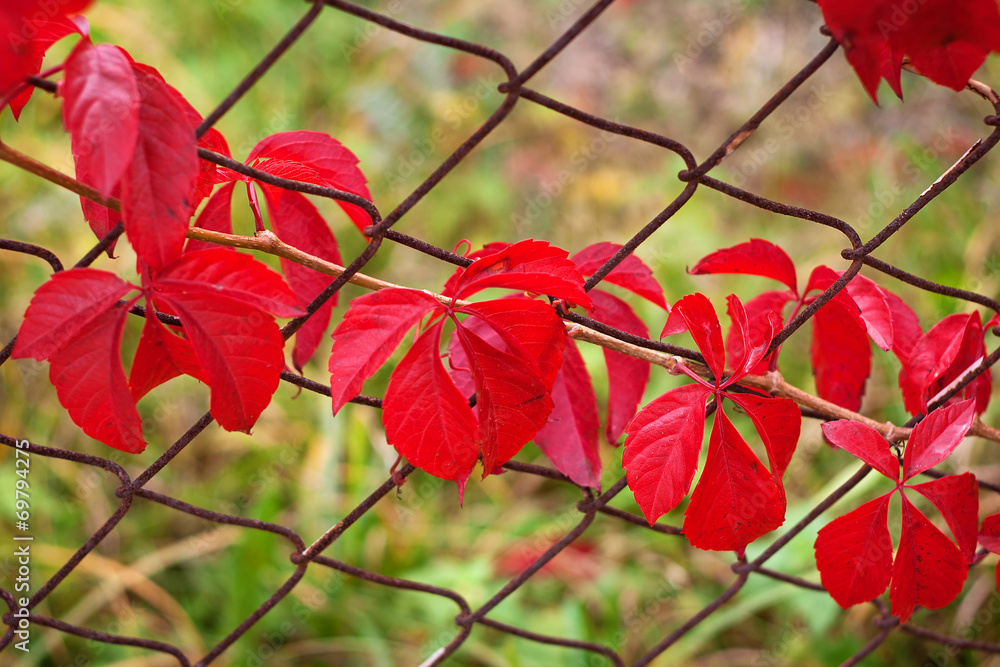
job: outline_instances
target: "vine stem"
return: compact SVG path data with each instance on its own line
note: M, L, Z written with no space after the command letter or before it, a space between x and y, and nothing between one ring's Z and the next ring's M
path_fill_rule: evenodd
M831 419L846 419L866 424L879 432L890 441L904 440L909 436L911 429L877 421L808 393L790 384L775 370L764 376L748 376L739 380L737 384L766 392L774 396L788 398L800 406L820 413ZM269 230L264 230L251 237L217 232L190 226L187 232L188 238L220 245L258 251L284 258L336 278L345 272L344 267L314 256L284 242ZM704 365L661 352L625 342L574 322L564 321L568 336L660 366L673 373L683 372L677 367L682 365L702 377L711 380L711 373ZM115 198L104 199L97 190L7 145L0 141L0 159L19 167L55 184L116 211L121 211L121 201ZM411 289L356 272L348 281L367 289L376 290L395 288ZM968 433L1000 443L1000 430L985 424L977 418ZM460 307L469 303L421 289L445 305Z

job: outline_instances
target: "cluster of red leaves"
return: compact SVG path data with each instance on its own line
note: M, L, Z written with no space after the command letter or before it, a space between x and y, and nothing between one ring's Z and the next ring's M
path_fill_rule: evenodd
M995 0L915 0L908 2L893 0L817 0L827 26L844 49L847 58L871 97L876 102L879 83L883 77L898 96L902 97L900 77L904 56L922 74L937 83L960 91L991 51L1000 51L1000 11Z
M600 428L597 402L592 383L575 341L568 339L564 349L562 363L551 393L554 406L547 423L533 440L558 469L580 485L596 488L600 486L601 463L598 446ZM617 444L628 422L635 413L641 401L650 373L650 363L607 349L603 349L609 382L605 436L609 444ZM592 289L588 293L594 306L590 314L593 319L642 338L649 338L649 330L628 303L602 289ZM604 282L619 286L645 298L661 308L666 308L662 288L652 276L651 270L636 256L630 254L605 277ZM584 277L595 272L621 248L618 244L598 243L583 249L570 258Z
M286 243L335 264L342 264L336 238L315 206L302 194L267 184L227 169L219 169L220 181L230 181L211 197L195 223L196 227L232 234L231 201L236 182L243 180L259 232L265 227L254 185L263 191L269 220L275 234ZM264 139L252 149L246 161L247 165L273 175L346 191L370 199L365 177L357 166L358 158L335 139L321 132L294 131L274 134ZM293 364L300 371L313 355L329 326L332 310L337 302L336 295L324 303L297 332L292 357ZM303 304L308 304L330 284L331 277L281 257L282 273ZM371 221L369 215L355 204L337 201L358 229L363 230ZM190 241L188 247L212 247L211 244ZM229 151L224 142L216 150L230 158Z
M583 277L565 252L542 241L527 240L511 245L492 246L471 255L476 259L469 267L455 271L442 292L451 301L446 304L425 292L405 288L385 289L353 300L343 322L333 331L334 343L329 364L334 413L359 392L365 380L387 361L408 331L430 316L419 328L420 335L392 373L383 403L383 422L389 444L414 465L439 478L456 481L461 495L477 461L482 457L483 475L494 474L544 427L553 406L551 394L561 364L566 338L562 322L550 304L527 298L504 298L460 305L455 303L488 288L527 290L589 307L592 299L582 290ZM441 360L441 342L446 321L454 323L451 362L453 371L465 371L466 376L451 377ZM475 391L475 411L470 405L470 394Z
M531 439L547 455L555 467L580 485L599 488L601 471L598 406L591 379L575 342L565 336L564 326L551 305L520 295L464 305L455 303L491 286L545 295L583 306L600 322L646 338L650 332L627 303L603 290L583 291L583 275L591 275L621 248L606 242L587 247L569 259L566 252L540 241L527 240L515 244L493 243L469 255L475 263L451 276L442 292L450 304L413 289L389 289L355 299L337 330L329 366L335 413L361 390L363 384L390 356L409 330L431 314L415 344L392 373L382 410L388 441L410 462L433 475L458 482L460 493L478 460L482 458L484 475L495 473ZM614 382L610 385L605 434L610 443L616 443L639 404L649 376L649 363L606 349L605 360ZM630 256L607 275L606 280L666 308L662 289L639 258ZM450 374L440 359L443 328L449 318L456 325L447 346Z
M36 292L21 328L13 357L50 360L50 377L64 407L85 433L123 451L140 452L146 446L136 402L156 386L183 373L210 385L212 413L223 428L248 432L272 397L284 366L284 340L273 317L297 317L332 278L283 259L282 267L289 284L263 264L233 250L185 240L192 215L218 184L224 184L203 209L198 226L231 233L230 201L236 180L244 180L260 230L263 224L253 180L197 158L199 146L230 156L226 140L213 129L196 141L195 131L203 118L155 69L134 61L122 48L94 43L85 35L67 58L59 87L63 101L63 120L71 139L77 179L96 188L102 196L120 198L121 213L81 197L84 216L99 239L121 221L136 255L141 285L130 284L111 273L90 269L75 269L57 274ZM272 174L345 190L366 198L370 197L355 156L332 137L316 132L287 132L267 137L252 150L247 164ZM326 260L340 262L336 239L314 206L302 195L257 182L264 192L271 224L282 239ZM2 82L10 100L23 106L22 77L38 72L44 48L75 25L64 18L48 22L66 29L42 31L42 19L32 15L35 37L19 52L4 57L21 79ZM327 303L298 333L292 362L300 368L311 357L327 328L333 303ZM146 320L127 380L121 358L121 343L128 311L140 299L145 299ZM360 229L369 223L368 215L356 205L344 203L342 207ZM181 326L164 326L156 312L180 318ZM4 22L16 20L4 7ZM122 302L135 289L141 293Z
M822 424L823 433L831 443L850 452L896 484L893 490L832 521L819 531L815 544L816 560L823 584L832 596L843 608L878 597L889 585L892 610L905 624L917 604L929 609L941 608L954 600L967 576L968 565L974 561L978 529L978 484L973 473L946 476L922 484L905 484L906 481L940 463L952 453L971 426L975 412L973 401L969 400L934 411L913 429L900 462L888 443L877 431L862 423L842 420ZM911 503L905 493L906 488L926 497L942 515L954 538L953 542ZM888 523L888 502L898 490L902 504L902 532L894 559Z
M39 74L45 53L52 44L73 33L88 35L90 26L82 16L70 16L82 12L93 0L4 0L0 10L0 32L4 37L0 42L0 112L8 103L16 120L34 91L34 87L26 83L27 77Z
M64 64L59 88L78 179L121 202L121 213L82 198L83 215L99 238L121 222L137 255L139 286L92 268L60 272L38 289L25 315L13 356L50 360L50 378L69 416L89 435L115 448L136 453L146 447L136 402L153 388L184 373L210 386L212 414L225 429L249 431L272 397L284 365L283 339L274 317L297 317L330 283L329 277L282 259L284 278L247 255L185 239L191 218L207 197L196 226L231 234L231 200L237 181L244 181L258 232L266 227L256 191L262 189L271 228L285 241L330 262L341 263L335 237L308 198L197 159L198 146L230 157L226 140L213 129L196 138L202 116L157 73L116 46L92 44L80 12L90 0L7 0L0 9L0 104L18 116L33 91L26 78L39 73L46 50L65 35L83 36ZM463 487L480 459L484 476L496 473L533 438L560 471L582 486L600 487L599 410L589 373L552 304L531 297L538 294L586 309L597 321L644 338L649 330L627 303L603 290L583 291L583 277L595 273L621 246L605 243L590 246L573 256L540 240L486 246L446 282L442 298L403 287L356 298L336 331L329 365L334 412L341 410L415 326L417 340L392 372L382 408L388 441L415 466ZM983 372L936 411L939 396L976 369L985 355L984 332L1000 321L997 315L983 327L978 313L949 315L924 333L914 313L900 298L859 274L813 315L811 357L819 396L858 411L872 363L869 339L902 362L899 380L905 406L914 416L929 413L913 431L901 459L875 430L854 421L824 423L825 437L896 483L894 490L827 524L814 545L823 583L842 607L870 600L889 587L892 609L905 623L917 605L936 609L955 599L975 558L975 542L1000 553L1000 515L989 516L978 530L977 481L970 472L912 485L906 482L949 456L989 401L993 379ZM843 275L825 266L816 267L799 293L794 263L779 247L756 239L705 256L690 272L751 274L776 279L788 289L765 292L745 304L730 295L727 308L732 324L724 342L716 310L701 293L683 297L670 310L649 268L631 255L604 278L669 311L662 335L689 332L713 376L707 381L682 363L676 367L697 382L669 391L636 413L649 377L649 363L604 350L610 383L605 436L612 445L627 431L623 459L629 485L650 525L684 500L695 476L709 410L715 412L704 471L686 509L684 533L696 548L737 551L783 523L786 501L782 479L797 445L801 414L793 402L735 388L739 380L777 367L777 354L765 357L791 303L791 319ZM927 0L901 5L887 1L819 0L826 20L873 99L881 77L899 94L903 57L934 81L958 89L1000 42L1000 11L992 0ZM356 157L332 137L318 132L285 132L265 138L250 153L245 164L270 174L370 197ZM329 299L297 333L292 363L299 369L312 357L327 328L334 302ZM129 312L142 298L146 320L126 379L120 345ZM766 468L724 411L729 401L749 416L769 461ZM935 527L906 497L906 489L922 495L940 511L954 539ZM902 534L894 557L887 522L889 500L898 490L902 503ZM473 303L464 300L488 288L512 289L522 294ZM343 210L361 231L371 222L361 207L341 202ZM441 360L447 323L453 324L446 348L450 369Z
M859 410L871 367L871 349L868 338L883 350L892 350L902 364L899 381L906 408L914 415L925 413L933 398L978 365L986 353L984 337L987 330L1000 320L996 315L984 328L978 313L949 315L924 333L915 314L899 296L859 274L811 317L812 327L811 359L818 396L853 411ZM825 266L815 267L802 294L797 291L795 266L782 248L762 239L752 239L748 242L714 252L701 260L689 271L693 274L715 274L724 273L754 275L775 279L787 286L787 291L766 291L745 303L751 330L759 334L774 319L781 319L788 304L792 304L789 320L843 275ZM991 373L986 370L950 401L976 397L976 413L982 413L987 407L992 385ZM762 360L750 373L763 375L769 367L777 368L777 351L770 361ZM740 343L731 333L727 342L731 355L740 352Z
M671 311L662 335L690 332L715 379L708 383L681 364L679 368L698 382L669 391L645 406L626 428L628 433L623 456L629 486L650 525L678 505L687 493L695 474L703 440L708 398L714 399L715 417L704 471L685 513L684 533L692 545L703 549L742 551L747 544L783 524L786 501L781 479L798 441L801 417L796 404L789 400L733 391L731 387L757 366L766 353L778 324L773 320L752 329L744 306L735 295L728 298L728 312L732 322L729 360L732 373L725 376L727 356L716 311L705 296L694 293L679 300ZM724 412L722 398L732 401L750 417L764 445L770 468L765 468Z

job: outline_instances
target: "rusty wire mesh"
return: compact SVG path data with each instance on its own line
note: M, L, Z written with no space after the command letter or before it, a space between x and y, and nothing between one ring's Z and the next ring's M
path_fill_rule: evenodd
M878 259L873 253L916 214L952 184L1000 142L1000 105L994 92L984 87L969 87L993 105L995 112L983 121L993 130L867 242L849 223L823 213L772 201L714 178L708 174L742 144L785 100L830 59L839 46L832 40L700 164L685 145L674 139L595 116L529 88L526 84L601 15L614 0L599 0L522 71L503 54L489 47L414 27L344 0L316 0L302 18L198 128L199 136L223 116L329 7L415 39L493 62L507 77L498 89L506 96L500 107L397 207L383 218L372 205L350 194L274 177L202 149L201 157L275 185L330 198L364 204L373 221L367 232L372 241L348 266L346 271L309 305L308 314L288 324L283 331L286 339L375 256L385 239L462 267L470 261L392 228L524 100L546 107L580 123L670 151L680 157L687 167L677 176L685 185L682 192L640 230L585 285L589 290L683 207L702 186L775 214L830 227L842 233L851 245L841 255L852 263L839 280L783 329L773 346L787 339L865 265L923 290L975 303L1000 313L1000 304L988 296L931 282ZM679 528L661 524L650 527L641 517L607 505L627 485L624 476L600 494L580 487L579 522L478 608L473 608L459 592L415 581L388 577L324 555L326 549L415 470L408 464L391 476L358 506L311 543L287 526L197 507L144 487L213 421L206 413L146 470L133 480L119 464L107 459L33 443L27 449L32 455L62 459L101 469L117 477L117 509L49 580L33 592L28 607L33 608L52 593L94 548L125 519L134 502L152 502L214 523L273 533L288 541L292 550L287 581L203 656L187 656L175 645L149 639L103 632L33 613L29 622L98 642L132 646L173 656L180 665L207 665L219 656L294 589L310 566L329 568L371 583L448 599L458 608L452 637L434 653L419 657L425 666L441 664L459 649L477 625L529 640L582 652L588 664L627 664L611 646L538 633L491 619L489 613L599 520L616 520L669 536L683 535ZM737 595L751 576L768 577L823 594L821 585L768 568L768 561L821 514L860 482L870 469L866 465L781 535L755 559L732 562L733 583L716 599L671 631L630 665L648 665ZM844 664L858 664L895 632L906 632L954 651L969 650L1000 654L1000 645L942 634L908 623L901 625L878 598L874 636ZM693 351L631 335L570 312L564 317L631 343L700 360ZM12 590L0 589L0 594L11 611L2 618L8 628L0 641L0 653L12 654L16 604ZM518 474L540 476L573 486L569 478L550 468L511 461L504 468ZM63 266L51 252L28 243L1 240L0 249L37 255L59 272ZM121 223L74 265L88 267L123 230ZM329 386L286 371L281 379L309 391L329 396ZM379 409L381 400L360 395L353 402ZM1000 358L1000 348L988 356L977 372L985 371ZM1000 487L981 479L980 489L1000 494ZM0 353L0 364L10 359L13 340ZM0 441L12 448L19 441L1 433ZM35 80L38 87L54 89L49 81ZM954 394L975 377L974 373L950 393ZM823 418L804 409L805 417Z

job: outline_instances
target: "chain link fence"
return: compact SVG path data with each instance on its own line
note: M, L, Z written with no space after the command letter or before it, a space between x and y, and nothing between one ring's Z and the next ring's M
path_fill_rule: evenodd
M598 522L625 522L635 531L649 530L673 541L683 534L678 527L660 524L650 527L642 517L608 505L626 486L625 474L601 493L580 487L574 524L482 605L473 606L461 592L410 580L391 577L324 555L332 544L405 481L415 469L407 463L322 535L303 536L286 526L196 506L147 488L147 484L214 421L206 413L148 468L134 479L115 461L0 435L0 442L38 457L67 460L117 478L114 512L31 597L27 609L33 610L64 582L88 555L127 518L137 503L153 503L218 525L270 533L287 541L290 554L285 580L266 600L203 655L191 655L167 642L100 631L31 612L28 622L96 642L123 645L160 653L184 666L210 664L270 613L302 580L309 568L328 568L371 584L440 597L455 605L454 627L431 629L441 645L414 660L424 666L445 664L480 625L519 638L579 652L581 665L649 665L662 656L669 661L669 648L736 597L752 577L766 577L825 595L823 586L770 568L767 564L794 538L861 481L871 469L864 466L787 529L754 559L732 562L732 584L720 595L629 662L612 646L549 635L495 620L489 614ZM842 278L779 335L776 344L785 340L865 265L922 290L973 303L1000 312L1000 303L988 296L938 284L880 260L874 253L912 218L994 148L1000 138L1000 102L991 88L970 83L970 90L990 103L993 113L983 120L991 131L867 242L850 223L823 213L773 201L709 175L736 150L839 49L833 39L702 162L679 140L587 113L529 87L532 78L557 57L613 3L603 0L590 7L525 68L519 70L506 55L489 47L404 24L392 17L342 0L314 1L304 16L210 115L198 130L202 134L238 102L303 33L310 29L322 12L345 12L386 30L495 64L503 73L498 88L506 97L490 116L396 208L383 217L370 205L369 244L307 309L311 315L372 260L386 241L405 245L427 255L458 266L469 265L468 259L396 230L397 223L456 168L520 104L536 104L608 134L656 146L681 158L687 167L677 176L684 185L682 192L638 231L607 264L586 282L591 290L620 262L653 235L692 199L699 189L709 189L774 214L832 228L843 234L848 246L841 255L851 263ZM1000 644L941 634L910 622L901 625L881 600L875 599L875 625L869 641L843 664L858 664L896 633L909 633L939 648L929 654L945 659L966 650L1000 655ZM347 194L277 178L202 150L201 157L276 185L347 201ZM637 345L697 359L698 354L625 333L571 312L564 318ZM18 622L15 591L4 587L0 593L9 610L2 618L7 628L0 641L0 660L13 660ZM576 487L555 469L512 461L504 466L511 474L535 476ZM50 251L24 242L0 240L0 250L33 254L60 271L63 265ZM285 370L282 380L310 392L330 396L329 386ZM120 224L74 265L89 266L123 231ZM352 401L378 410L382 401L361 395ZM1000 349L989 355L977 372L986 371L1000 356ZM980 479L983 493L1000 493L1000 486ZM285 326L286 339L304 322L308 315ZM0 353L0 364L10 359L13 340ZM36 80L38 87L53 88L49 82ZM824 418L805 409L805 417Z

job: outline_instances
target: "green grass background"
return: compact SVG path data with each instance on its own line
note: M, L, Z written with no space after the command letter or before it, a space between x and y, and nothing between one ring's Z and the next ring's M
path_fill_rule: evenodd
M268 133L298 129L328 132L356 152L382 214L392 210L501 103L499 69L484 60L405 38L330 9L218 125L239 160ZM675 137L703 159L823 46L820 13L812 3L708 0L682 3L633 2L613 7L531 82L531 87L586 111ZM882 90L881 108L873 105L839 52L718 170L721 177L768 197L839 216L869 238L988 130L980 120L992 110L980 100L904 74L905 105ZM595 241L624 242L681 191L679 158L656 147L602 133L523 100L506 122L398 224L396 229L449 249L460 243L541 238L574 252ZM103 631L160 639L198 657L234 628L292 573L289 544L270 534L212 524L138 499L124 521L39 608L37 612ZM209 427L148 486L199 506L289 525L310 541L339 520L385 479L393 459L376 410L350 405L333 419L328 399L282 385L250 437ZM580 519L572 488L514 473L471 482L461 509L453 486L417 472L401 491L381 501L327 551L328 555L374 571L456 589L475 607ZM601 516L577 544L493 611L490 617L542 633L601 642L634 659L715 598L732 580L732 555L696 551L684 542ZM417 665L454 636L456 607L445 600L361 581L313 566L297 589L214 663L221 665ZM101 0L88 12L95 39L123 45L135 59L154 66L204 114L211 110L305 11L306 4L289 0L151 0L143 3ZM837 665L875 634L871 605L843 612L825 596L754 576L737 598L670 649L656 665ZM760 236L784 246L797 264L801 284L818 263L844 269L839 232L770 214L704 189L638 251L664 285L668 302L699 289L719 304L730 291L745 299L773 286L766 279L687 276L685 268L715 249ZM878 257L933 280L996 296L1000 264L998 160L991 155L921 213L877 253ZM208 391L190 378L173 380L140 403L150 446L141 455L123 455L85 437L60 408L44 364L15 360L0 368L0 431L35 442L112 458L136 476L208 408ZM493 46L523 68L587 8L578 0L508 3L397 0L367 4L405 22ZM31 474L35 588L47 579L116 508L114 476L88 467L34 457ZM0 164L0 221L3 236L44 245L70 265L94 243L74 196L6 164ZM789 526L858 468L855 460L822 444L816 422L807 422L787 480ZM133 648L96 644L36 626L28 657L8 649L0 660L20 665L168 665L174 659ZM450 665L602 665L606 661L582 652L545 646L477 627ZM998 641L992 558L971 571L964 595L945 611L916 613L915 621L941 632ZM73 171L56 99L39 92L18 124L0 114L0 138L64 172ZM3 252L0 256L0 335L8 341L49 267L29 256ZM406 248L386 244L364 272L414 287L439 290L451 268ZM768 563L774 569L816 580L812 543L816 529L884 487L873 476ZM996 664L897 634L865 664ZM876 351L864 412L877 419L904 422L893 357ZM902 294L926 327L965 305L867 274ZM949 461L995 482L1000 476L995 443L969 441ZM791 381L810 390L807 331L787 343L780 368ZM366 243L334 204L318 200L348 259ZM600 351L584 349L603 406L607 386ZM118 258L94 265L129 277L134 257L124 241ZM604 447L604 486L619 479L621 450ZM663 326L663 311L630 297L654 333ZM654 369L647 401L680 382ZM13 456L0 450L0 488L13 489ZM305 374L326 383L327 340ZM238 232L253 230L243 194L234 199ZM365 385L368 394L382 395L392 364ZM573 176L554 198L544 194L566 168ZM1000 67L991 58L978 77L1000 82ZM348 285L334 319L361 290ZM612 505L637 512L628 489ZM531 444L517 460L545 462ZM1000 509L995 497L984 497L983 514ZM683 506L663 520L680 525ZM13 560L0 556L6 578ZM759 553L774 535L749 548Z

